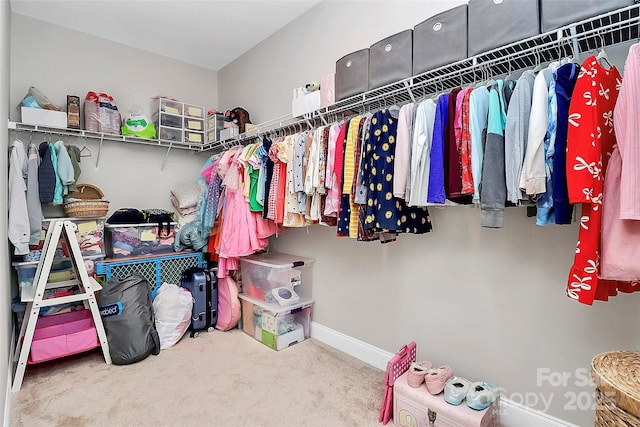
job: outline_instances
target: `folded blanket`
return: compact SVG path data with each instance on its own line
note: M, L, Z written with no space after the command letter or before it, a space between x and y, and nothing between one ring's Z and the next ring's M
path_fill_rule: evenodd
M172 195L171 194L170 199L170 200L173 206L178 214L183 216L192 215L190 214L198 213L199 209L198 210L198 205L194 205L187 207L181 208L179 207L179 203L176 198Z
M194 206L197 206L202 196L202 188L200 184L196 183L189 183L177 187L170 191L171 196L175 197L176 202L174 206L179 209L182 209Z

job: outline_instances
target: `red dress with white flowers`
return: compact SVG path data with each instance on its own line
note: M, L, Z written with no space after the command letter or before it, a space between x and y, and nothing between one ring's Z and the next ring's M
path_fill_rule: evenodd
M606 300L617 293L617 282L598 279L599 269L600 241L604 174L616 140L613 125L613 112L622 81L619 71L614 67L607 69L600 64L595 56L590 56L583 62L570 103L566 163L569 202L573 204L580 203L582 207L579 234L573 266L570 271L567 287L568 296L590 306L594 300Z

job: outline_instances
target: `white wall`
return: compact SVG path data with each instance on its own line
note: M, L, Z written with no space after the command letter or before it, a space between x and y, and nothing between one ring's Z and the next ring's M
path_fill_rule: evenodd
M292 89L314 80L319 81L322 76L335 72L335 62L344 55L369 46L388 36L407 29L435 14L467 1L461 0L377 1L324 1L264 41L232 63L219 71L219 92L220 106L242 106L250 112L253 123L259 123L291 112Z
M66 94L77 95L83 99L88 91L104 91L113 96L121 113L125 114L136 104L141 105L147 114L152 114L152 97L162 95L208 108L217 107L217 73L212 71L37 20L12 13L10 115L13 121L20 121L20 114L16 107L31 86L35 86L55 104L66 105ZM170 152L165 169L160 171L167 149L117 142L105 141L101 150L97 170L95 166L99 150L99 141L88 139L87 144L92 153L92 158L81 159L82 174L79 181L95 185L102 189L112 211L120 207L157 208L170 208L169 191L172 187L195 179L208 156L174 148ZM43 135L33 135L33 140L40 143L43 139ZM27 141L30 136L24 132L16 136ZM72 143L82 147L85 141L74 139Z
M6 117L20 122L20 115L16 107L31 85L37 87L55 104L65 105L67 93L84 97L88 90L105 91L114 97L121 112L126 113L132 105L141 104L147 114L151 114L152 96L161 95L209 108L217 106L217 73L212 71L77 32L10 12L8 0L0 0L0 100L0 143L8 147ZM99 150L99 141L87 139L86 143L93 157L82 159L80 181L93 184L102 189L110 203L110 211L123 207L149 208L154 207L170 209L169 190L173 187L195 179L210 153L196 153L173 149L169 155L165 169L160 170L167 151L162 148L106 141L100 153L99 168L95 167ZM4 236L0 245L0 262L3 282L0 309L0 355L9 355L10 307L11 296L9 252L6 233L7 213L5 208L0 216L0 229ZM41 143L43 135L11 132L8 137ZM0 180L0 198L7 201L7 180ZM7 175L7 156L0 156L0 171ZM7 372L7 358L0 356L0 372ZM0 374L0 390L6 389L6 379ZM79 146L85 145L83 140L73 138L70 142Z
M11 298L11 287L7 285L10 281L10 271L7 229L7 208L0 211L0 281L3 285L0 292L0 393L8 389L10 385L5 374L9 369L9 362L11 355L9 355L12 329ZM10 70L9 60L10 56L10 9L9 0L0 0L0 146L9 147L6 118L8 114ZM11 401L0 398L0 413L5 424L9 418L10 408L7 404ZM8 200L8 182L5 178L0 183L0 200ZM0 155L0 170L6 177L8 172L8 155Z
M507 209L504 230L480 228L480 210L462 207L430 209L435 232L422 236L402 235L395 244L361 243L335 236L335 230L317 226L306 229L291 230L272 240L272 249L316 258L314 269L314 321L392 353L412 339L418 343L418 358L451 365L456 373L474 381L487 380L503 388L505 397L580 425L593 424L593 386L585 383L593 356L603 351L640 348L638 337L640 295L621 295L608 302L585 307L565 297L565 287L578 233L577 225L538 227L522 208ZM414 2L392 1L327 1L314 8L219 72L220 100L223 105L244 105L257 123L290 112L291 89L334 70L336 59L396 32L407 29L438 12L455 6L463 1L430 1ZM554 387L543 372L570 375Z

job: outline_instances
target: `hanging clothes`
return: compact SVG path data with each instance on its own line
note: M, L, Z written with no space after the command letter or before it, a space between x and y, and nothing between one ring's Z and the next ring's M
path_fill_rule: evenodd
M49 153L51 157L51 162L53 166L55 175L55 185L52 204L59 205L63 203L63 185L60 178L59 169L58 171L59 166L57 152L53 143L48 143L49 147Z
M472 198L473 203L480 203L480 191L479 186L482 178L483 158L486 130L487 126L489 103L489 91L487 87L483 85L473 90L470 97L469 101L471 152L472 175L474 184L474 194Z
M547 130L543 144L545 175L545 191L537 196L536 203L537 209L536 220L536 224L542 226L555 223L555 212L553 204L553 159L555 146L552 144L556 137L557 123L557 102L555 88L555 72L560 63L551 63L548 68L551 72L548 82L548 86L547 91L548 95L547 100L548 105Z
M504 134L506 123L507 104L505 100L505 83L499 79L491 88L490 93L487 133L482 174L481 191L481 227L502 228L504 220L504 212L506 196L505 167L505 157Z
M364 228L379 232L393 231L420 234L429 232L432 228L431 222L427 208L409 208L404 201L393 197L393 165L395 150L395 139L397 135L397 116L392 115L390 110L384 109L373 114L367 145L365 165L366 178L369 184L367 198L367 208Z
M327 190L327 196L325 202L324 216L336 217L339 210L340 199L339 180L336 173L336 161L338 140L342 130L342 126L338 124L334 124L330 128L328 140L328 149L325 182Z
M354 205L352 199L352 192L355 176L356 155L355 155L357 139L359 133L361 116L357 116L348 121L346 137L344 143L343 158L342 181L340 186L341 190L341 198L340 209L338 217L337 236L342 236L357 237L357 229L350 230L352 213L357 215L357 209Z
M532 70L526 70L517 81L507 113L507 119L505 131L505 170L507 193L507 200L514 204L519 204L520 200L525 199L520 187L520 181L527 144L529 128L529 124L532 102L532 94L534 85L535 75Z
M462 88L455 88L448 94L448 109L447 118L445 123L444 144L444 178L445 190L447 199L454 201L462 196L461 192L462 185L459 153L456 146L455 127L455 122L457 106L457 97Z
M25 255L29 253L30 229L29 214L27 204L27 184L26 179L28 175L28 166L27 155L22 142L18 140L12 142L10 149L9 160L9 175L8 200L9 204L8 223L8 237L10 241L14 246L16 255Z
M562 66L556 71L555 78L555 88L558 107L557 116L557 125L556 136L554 146L553 169L554 173L553 188L553 199L555 214L555 220L556 224L571 224L573 215L573 205L569 201L567 190L566 171L566 153L569 106L580 67L577 64L569 63Z
M263 175L264 183L264 194L262 195L263 213L263 218L266 219L268 218L270 196L271 192L271 182L273 177L274 167L274 162L269 154L273 143L271 139L264 137L263 140L263 150L261 150L262 159L264 170L264 177Z
M57 160L57 171L61 185L60 200L69 193L69 186L75 185L75 171L71 159L63 142L60 140L54 144Z
M438 97L434 121L432 143L429 160L430 164L429 169L429 178L427 202L444 204L446 199L445 178L445 150L446 126L448 115L448 110L449 98L448 94L443 94Z
M535 78L532 99L527 146L519 184L520 188L524 190L526 194L534 196L545 192L546 188L546 181L544 144L548 129L549 107L549 81L552 76L553 70L549 68L545 68L538 73Z
M640 109L637 104L640 97L640 44L634 44L629 51L624 70L624 77L614 112L614 125L617 142L607 166L603 192L601 278L631 282L640 282L640 117ZM620 284L619 290L627 292L640 290L640 285Z
M410 173L411 179L411 194L407 201L410 206L426 206L428 198L430 167L430 159L434 130L434 126L436 111L436 105L433 100L429 99L420 103L416 108L416 117L414 125ZM398 132L399 132L403 122L400 122Z
M472 168L472 152L470 126L470 99L473 89L467 89L464 93L461 109L460 128L461 126L459 147L461 163L462 183L462 194L465 195L473 196L474 192L474 186Z
M67 151L73 167L74 173L73 183L68 186L68 191L73 192L77 191L76 183L78 182L78 179L81 174L81 169L80 164L81 158L80 151L81 151L78 147L70 144L67 148Z
M39 145L39 154L41 159L39 168L38 169L38 178L40 202L43 204L48 204L53 202L56 188L56 174L51 155L51 147L49 143L45 141Z
M38 171L40 162L40 158L37 146L31 142L28 147L27 156L27 184L26 197L29 220L30 228L30 235L29 244L34 246L39 245L41 239L43 215L42 210L42 206L40 202L38 176Z
M566 156L567 166L567 178L569 201L574 204L581 203L582 211L578 241L573 265L570 270L567 286L567 293L569 297L585 304L592 305L594 300L605 300L616 293L617 284L599 279L600 246L603 182L604 174L614 145L616 141L613 124L613 112L622 79L616 67L604 68L593 54L584 61L575 86L569 109L569 124Z
M407 103L401 107L398 119L398 131L396 145L396 154L394 162L393 181L393 190L394 196L405 200L409 200L406 196L407 183L407 179L410 169L410 159L413 155L412 150L412 142L410 139L411 129L413 125L414 111L415 103Z

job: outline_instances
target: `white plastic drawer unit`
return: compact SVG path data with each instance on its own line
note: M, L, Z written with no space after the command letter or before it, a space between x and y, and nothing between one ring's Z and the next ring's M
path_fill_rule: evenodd
M159 139L163 140L174 141L178 142L182 141L182 129L160 126L158 130Z
M190 143L204 143L204 134L203 132L199 132L187 130L185 130L185 136L184 134L185 142Z
M188 104L183 104L184 108L183 115L188 117L204 119L205 115L204 107Z
M170 114L177 115L183 115L183 104L180 102L162 98L160 100L160 111Z

